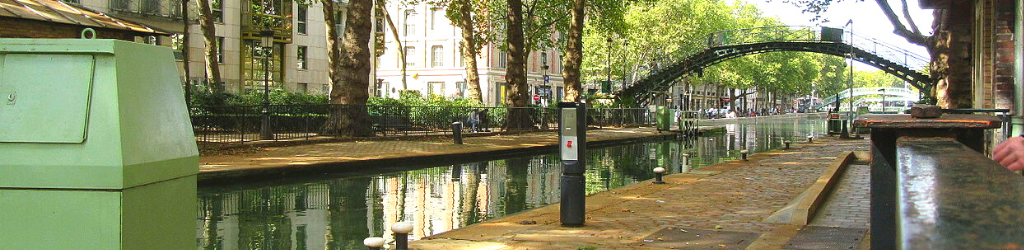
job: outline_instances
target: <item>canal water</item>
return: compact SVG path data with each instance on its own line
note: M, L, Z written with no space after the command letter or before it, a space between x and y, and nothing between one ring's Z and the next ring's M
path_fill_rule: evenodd
M205 249L362 249L362 239L372 236L381 236L391 241L388 226L399 221L412 221L415 227L409 237L415 239L440 233L483 221L558 202L560 166L556 153L425 167L383 166L372 170L231 186L199 187L197 216L197 248ZM725 131L687 140L667 140L643 142L592 149L588 150L587 193L594 193L653 179L652 169L661 165L673 173L700 171L700 167L740 157L738 152L745 148L755 153L782 147L784 140L803 141L809 135L824 134L824 120L817 118L797 118L789 117L706 122L700 125L724 125Z

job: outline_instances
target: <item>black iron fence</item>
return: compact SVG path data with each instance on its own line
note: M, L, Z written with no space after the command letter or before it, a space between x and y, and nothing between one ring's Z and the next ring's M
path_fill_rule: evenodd
M372 131L378 136L429 135L443 135L452 133L451 124L456 121L464 123L463 133L484 132L506 132L512 130L544 130L557 128L557 108L526 107L520 108L494 107L409 106L361 106L324 104L325 105L272 105L267 108L260 106L237 106L193 107L190 112L195 135L200 142L242 142L260 140L263 120L269 119L269 130L272 140L302 140L323 137L322 131L329 120L332 111L366 111ZM631 127L652 126L654 122L654 114L646 109L616 108L612 109L588 109L588 124L597 127ZM528 126L517 128L509 128L508 112L522 112L528 114L520 117L526 121L515 124L528 124Z

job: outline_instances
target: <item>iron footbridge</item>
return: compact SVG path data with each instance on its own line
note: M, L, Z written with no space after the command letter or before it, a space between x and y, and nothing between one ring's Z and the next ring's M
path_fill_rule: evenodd
M755 28L718 31L707 36L705 40L690 43L672 56L667 56L656 61L664 63L653 63L659 66L641 73L640 79L616 93L619 99L632 98L640 105L651 103L657 94L665 92L675 82L682 77L695 72L702 73L703 69L733 58L762 53L790 51L818 53L850 58L875 67L906 81L919 90L928 90L933 82L932 78L919 70L924 68L930 60L906 50L870 38L854 35L841 29L824 27L818 28L803 26L771 26ZM847 40L843 38L844 34L850 35Z

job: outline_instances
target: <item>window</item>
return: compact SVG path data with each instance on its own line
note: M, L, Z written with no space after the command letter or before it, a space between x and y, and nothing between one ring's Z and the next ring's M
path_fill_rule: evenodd
M405 25L404 36L410 36L415 35L416 32L415 27L415 20L416 15L415 11L411 10L407 10L405 13L404 20L403 20Z
M387 97L388 95L388 88L389 82L377 81L375 83L374 89L376 90L375 93L375 97Z
M64 2L74 4L80 4L80 0L61 0Z
M456 59L458 62L459 67L465 67L465 62L463 48L460 44L459 49L457 52L457 57Z
M308 93L308 84L306 83L297 83L296 86L296 92L299 93L305 94Z
M428 85L429 85L428 94L431 95L436 95L443 96L444 94L444 82L429 82Z
M336 11L334 17L335 15L335 28L336 32L339 37L340 38L344 36L345 22L346 14L345 16L343 11Z
M466 98L468 89L467 82L465 81L458 81L460 82L456 82L457 93L458 97L462 98Z
M432 62L431 66L434 67L442 67L444 66L443 59L443 47L438 45L439 46L433 46L432 49Z
M303 69L303 70L308 68L307 61L307 46L298 46L297 49L297 53L296 57L297 67L299 69Z
M225 55L224 48L224 37L217 37L215 47L216 45L217 55L217 59L218 63L224 63L224 53Z
M548 67L549 63L548 58L548 54L545 52L541 52L541 61L542 69L546 71L545 67Z
M322 84L321 90L323 94L329 94L330 92L330 85L326 84Z
M432 14L431 18L432 18L431 22L430 27L431 30L435 30L439 24L439 23L443 21L444 17L444 13L441 8L432 8L431 10Z
M307 6L300 5L298 8L296 15L297 20L296 21L296 29L298 34L303 34L303 35L307 34L307 13L308 9Z
M414 59L411 58L415 58L414 53L415 55L415 47L410 46L405 48L406 66L407 68L412 67L416 67L416 64Z
M210 0L211 6L212 13L215 21L215 22L219 23L223 23L223 10L221 0L212 0L211 2Z
M507 53L504 51L500 51L499 49L498 54L498 68L504 68L506 67L507 59Z

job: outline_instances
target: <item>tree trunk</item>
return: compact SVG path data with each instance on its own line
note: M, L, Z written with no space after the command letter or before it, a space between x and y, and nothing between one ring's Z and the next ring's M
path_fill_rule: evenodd
M933 28L936 32L932 39L934 39L934 45L929 51L932 57L930 72L931 76L938 81L934 88L937 104L944 108L968 108L972 106L972 67L970 50L973 39L971 28L974 7L972 2L953 2L948 10L934 10L935 23Z
M190 29L188 9L189 0L182 0L180 6L182 17L183 32L182 33L182 49L181 47L183 65L185 98L187 108L191 108L191 103L192 87L190 77L190 63L189 52L190 36L189 27Z
M340 49L337 44L338 37L333 24L337 21L332 17L335 10L333 0L323 1L328 41L329 73L332 84L332 89L330 95L330 102L333 106L323 132L328 135L353 136L374 136L366 105L369 95L370 53L369 42L371 35L371 12L373 4L372 0L353 0L349 2L344 35Z
M478 71L477 55L480 48L476 39L476 32L474 28L473 17L473 2L470 0L457 0L453 2L457 7L461 17L458 22L458 26L462 29L462 37L461 46L463 59L465 64L467 89L469 99L474 100L482 105L483 100Z
M511 109L507 112L506 129L525 129L533 127L533 123L530 110L525 108L527 106L529 97L526 75L526 51L524 37L522 9L522 0L508 0L507 26L506 35L509 57L508 55L507 77L510 90L506 102Z
M573 0L571 13L572 18L567 36L567 45L564 59L563 68L564 100L568 102L578 102L580 99L582 88L580 69L583 57L582 53L583 45L582 39L584 30L585 4L585 0Z
M219 66L217 42L215 22L212 12L209 0L196 0L197 5L199 12L199 17L198 19L205 42L205 49L206 75L209 82L210 89L215 93L221 93L225 91L225 87L221 77Z

